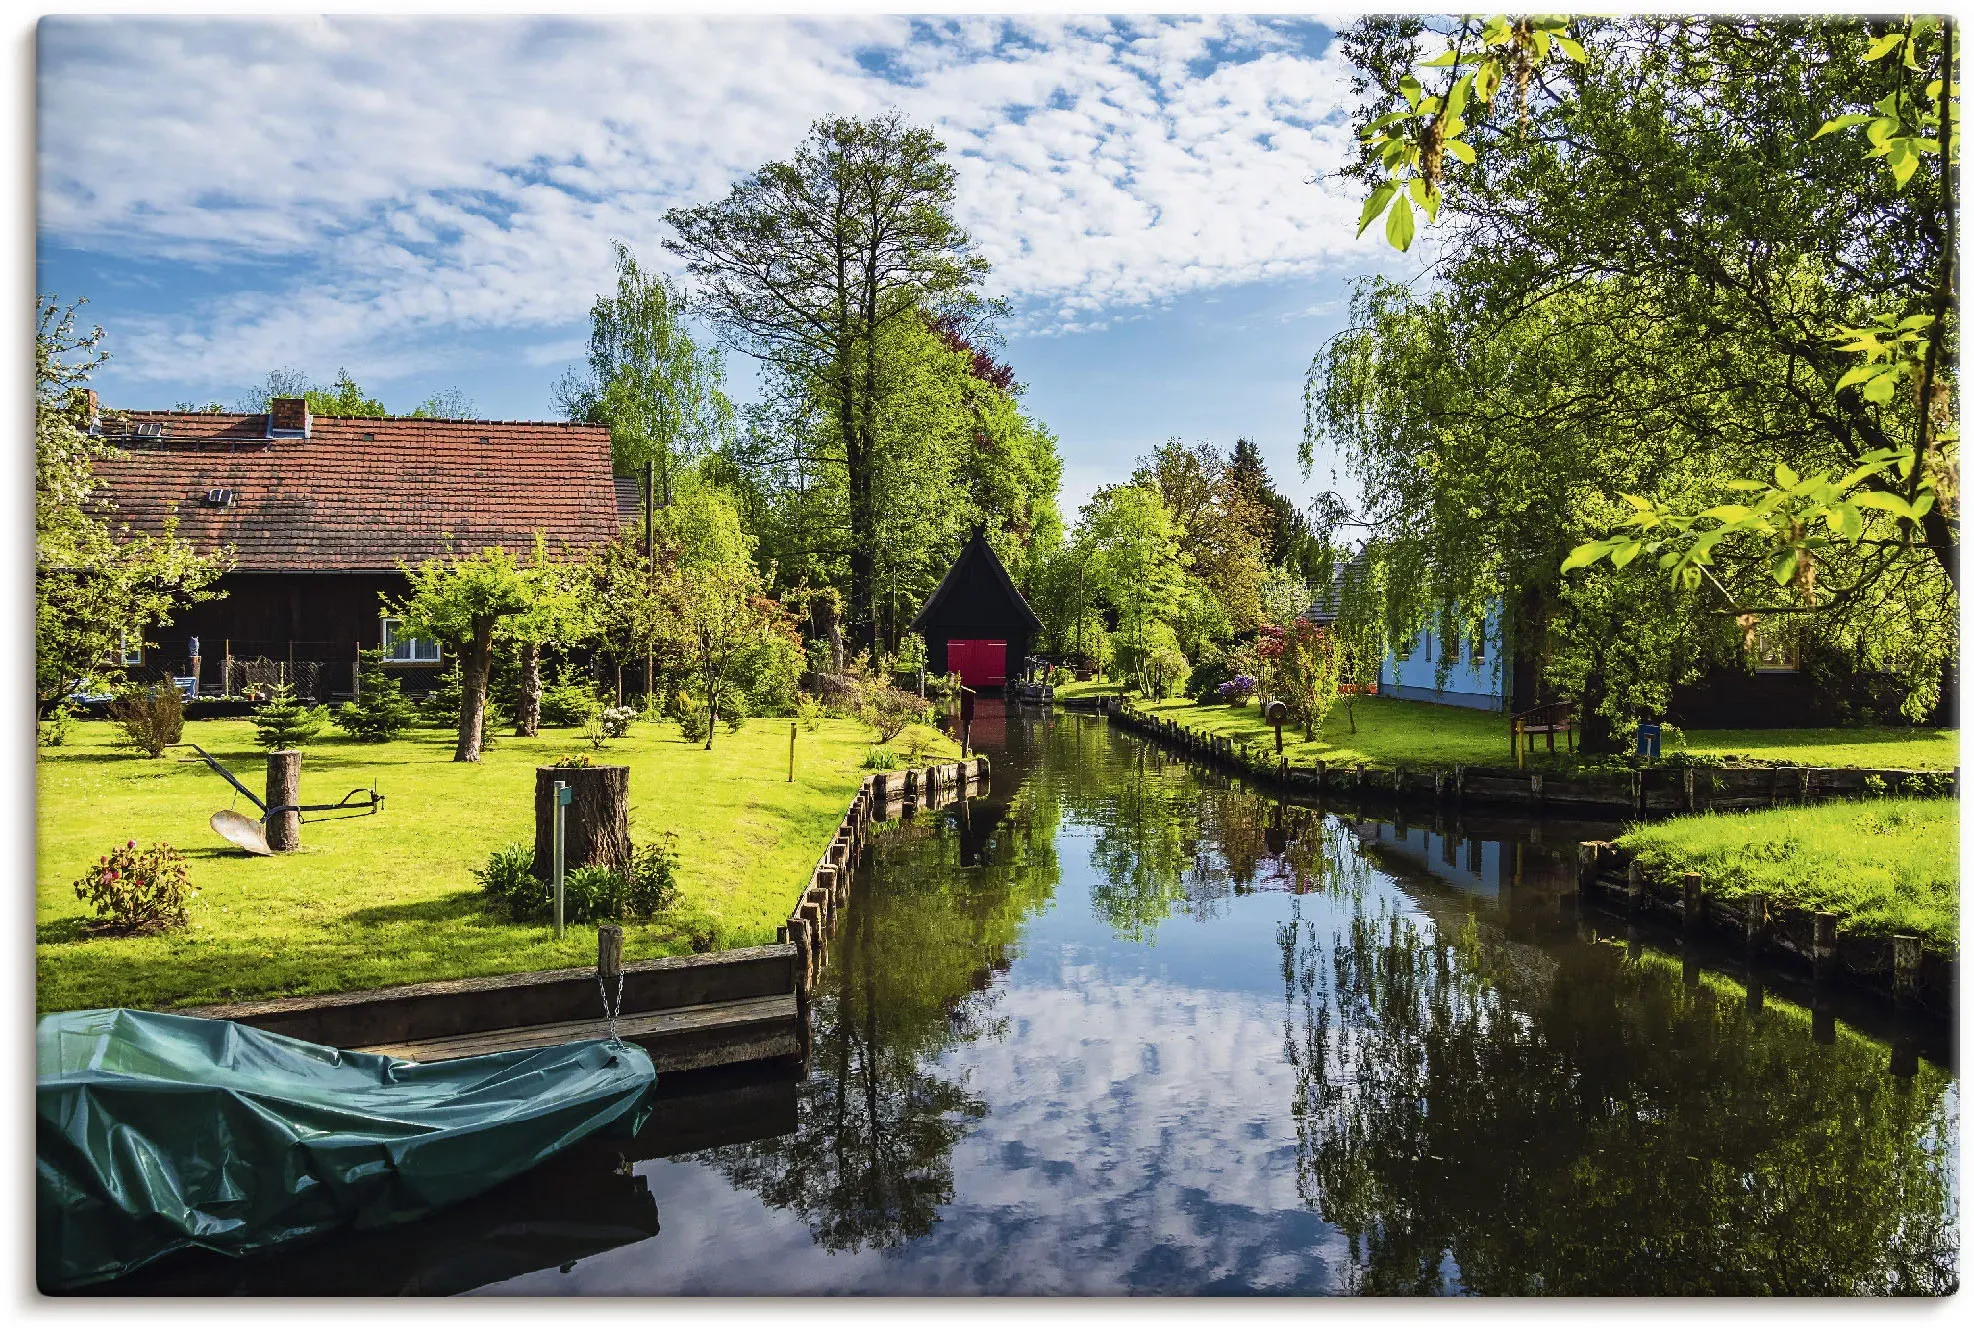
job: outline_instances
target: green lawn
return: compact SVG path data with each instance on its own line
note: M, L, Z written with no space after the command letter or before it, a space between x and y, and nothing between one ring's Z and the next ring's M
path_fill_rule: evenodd
M1364 697L1355 702L1356 733L1352 732L1347 706L1340 699L1317 742L1305 742L1294 724L1283 729L1285 753L1292 762L1364 763L1369 765L1506 764L1513 760L1506 719L1498 713L1382 697ZM1835 728L1775 730L1689 730L1686 751L1695 755L1750 758L1824 766L1860 766L1880 768L1949 769L1959 765L1959 731L1901 728ZM1148 711L1204 732L1254 740L1272 750L1273 736L1253 701L1241 706L1203 705L1180 699L1147 703ZM1546 762L1547 750L1539 747L1536 760Z
M1120 694L1124 686L1118 681L1098 678L1088 680L1067 682L1053 687L1054 697L1059 699Z
M218 776L177 750L156 761L116 747L111 724L80 723L70 744L40 750L37 775L37 985L40 1010L117 1005L157 1007L579 965L594 961L594 927L572 927L558 945L550 927L500 921L481 909L472 870L502 843L533 841L533 768L586 745L574 730L551 730L535 740L504 735L478 766L451 762L452 734L424 728L390 744L359 744L328 735L305 750L302 801L328 803L373 780L388 801L378 816L306 823L299 854L257 859L226 846L206 825L211 811L231 805L253 812ZM736 734L720 729L710 753L683 741L673 723L640 723L594 759L631 765L632 837L640 842L668 829L677 834L683 903L673 914L625 928L631 959L688 951L692 931L710 933L719 947L766 943L793 903L862 777L870 730L846 719L799 732L796 780L787 782L789 720L760 719ZM71 884L89 861L127 838L170 843L187 853L195 897L189 929L163 937L92 937ZM207 748L256 791L264 784L264 757L246 720L188 723L185 738Z
M1703 874L1709 894L1731 901L1752 892L1767 892L1772 904L1836 912L1843 930L1870 935L1913 933L1942 949L1958 949L1958 800L1889 798L1737 813L1709 813L1636 826L1616 842L1637 855L1651 873L1660 877L1693 870Z

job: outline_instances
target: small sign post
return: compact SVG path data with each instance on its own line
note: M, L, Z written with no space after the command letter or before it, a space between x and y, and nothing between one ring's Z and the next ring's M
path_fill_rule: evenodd
M1662 725L1656 723L1642 722L1637 726L1636 755L1642 758L1659 759L1661 752Z
M555 797L553 817L553 847L554 935L559 940L564 936L565 810L572 802L572 791L566 782L556 781L553 786Z

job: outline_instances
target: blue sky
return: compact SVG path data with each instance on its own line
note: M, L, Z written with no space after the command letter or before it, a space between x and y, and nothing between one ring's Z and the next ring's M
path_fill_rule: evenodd
M395 409L457 386L489 417L551 417L553 380L580 356L589 301L609 283L612 238L663 266L664 208L711 199L757 164L789 153L815 116L898 109L941 130L960 174L958 210L1012 309L1004 356L1027 386L1027 405L1062 441L1065 515L1163 438L1256 440L1291 493L1330 486L1327 463L1305 482L1295 472L1303 373L1319 344L1338 329L1354 276L1417 269L1370 237L1352 237L1359 200L1331 174L1349 153L1349 75L1324 23L1286 18L908 18L867 15L843 18L287 20L45 19L38 30L38 286L46 292L86 297L115 357L99 378L106 400L131 407L238 398L271 368L296 368L326 382L342 366ZM755 377L738 361L729 370L743 396Z

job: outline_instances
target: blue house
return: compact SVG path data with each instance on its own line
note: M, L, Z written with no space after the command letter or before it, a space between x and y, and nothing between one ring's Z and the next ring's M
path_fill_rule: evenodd
M1511 683L1502 636L1502 615L1498 606L1490 611L1481 631L1469 637L1450 636L1438 631L1427 631L1386 658L1380 671L1379 690L1383 695L1498 712L1508 709L1506 694ZM1443 684L1438 676L1442 660L1448 665Z

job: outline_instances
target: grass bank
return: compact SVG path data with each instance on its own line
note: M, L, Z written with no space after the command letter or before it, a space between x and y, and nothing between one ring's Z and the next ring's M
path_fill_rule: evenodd
M1384 697L1364 697L1355 701L1355 733L1343 702L1339 700L1318 740L1305 742L1294 724L1283 729L1285 753L1292 762L1362 763L1381 766L1504 765L1513 762L1506 718L1498 713ZM1950 769L1959 764L1959 731L1900 728L1831 728L1772 730L1691 730L1684 750L1690 755L1834 767ZM1182 699L1143 703L1150 712L1205 733L1273 745L1273 733L1252 701L1241 706L1205 705ZM1546 748L1539 746L1533 758L1539 766L1551 763ZM1560 738L1557 764L1565 763Z
M631 835L641 842L669 829L677 835L682 903L671 915L626 926L626 951L634 958L687 952L696 931L721 948L770 942L858 785L871 740L867 727L842 719L798 731L796 779L787 782L789 721L761 719L716 735L712 752L685 742L671 722L635 724L631 735L594 754L573 730L550 730L534 740L503 735L478 766L451 762L452 734L424 729L383 745L326 737L305 749L302 800L327 803L374 780L387 801L380 815L305 823L300 853L269 859L252 858L224 844L206 825L211 811L231 805L253 812L217 775L175 751L156 761L120 748L108 722L84 722L68 745L40 751L37 772L37 991L40 1010L117 1005L160 1007L572 966L594 961L594 932L577 926L557 944L549 926L502 921L483 910L472 871L503 843L532 841L534 768L579 748L596 759L631 766ZM168 842L186 853L195 897L188 929L165 936L115 938L92 935L71 884L96 856L127 839ZM185 738L204 746L256 790L264 780L264 757L246 720L188 723Z
M1838 913L1840 929L1865 935L1916 934L1940 949L1957 950L1959 886L1959 800L1889 798L1737 813L1707 813L1636 826L1616 842L1636 855L1651 875L1665 877L1692 870L1703 874L1709 895L1733 902L1751 893L1767 893L1773 905Z

